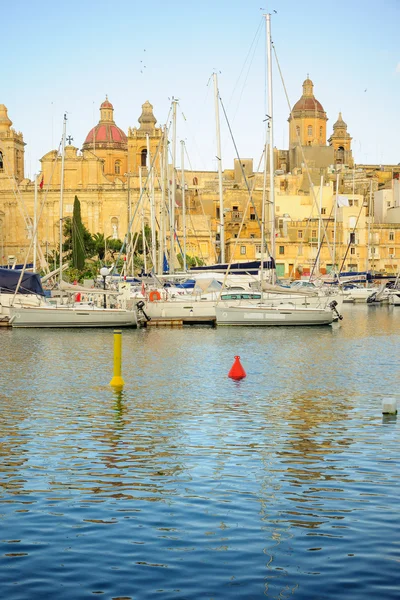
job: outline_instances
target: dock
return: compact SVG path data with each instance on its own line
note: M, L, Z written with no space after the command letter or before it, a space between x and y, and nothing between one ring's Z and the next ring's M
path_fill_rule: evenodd
M144 325L147 327L166 327L177 328L186 326L203 325L207 325L211 327L216 327L216 317L187 317L185 318L153 318Z

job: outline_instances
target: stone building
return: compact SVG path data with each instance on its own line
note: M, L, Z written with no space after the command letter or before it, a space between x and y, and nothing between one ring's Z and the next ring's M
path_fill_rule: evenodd
M271 233L271 223L275 223L276 260L279 276L298 276L310 272L318 256L321 273L328 271L336 264L346 270L363 270L372 266L378 271L396 273L400 254L400 223L374 222L374 193L390 187L400 167L376 165L354 165L350 135L340 112L327 141L327 115L321 103L315 98L313 82L307 77L303 84L303 93L289 115L289 149L274 149L275 173L275 215L266 214L267 247ZM80 199L82 219L90 232L123 239L127 233L129 220L133 222L132 231L140 231L142 215L150 223L150 198L153 198L158 239L162 234L168 248L171 229L167 223L161 231L162 219L167 220L172 195L165 187L172 182L171 164L164 170L165 129L158 126L152 105L147 101L143 104L137 127L129 127L126 134L115 122L113 104L106 98L100 107L100 121L88 132L81 149L67 144L65 151L63 218L71 216L75 194ZM14 130L5 105L0 105L0 262L6 264L10 256L22 263L31 243L34 194L34 183L24 176L24 136ZM269 204L270 181L268 176L265 193L263 172L254 172L253 159L243 157L223 172L226 258L244 261L259 258L261 254L261 221L263 196ZM219 216L218 172L186 170L182 182L180 171L176 172L174 245L176 255L182 251L183 212L182 208L183 186L186 206L187 253L211 264L218 261L220 252L218 236ZM61 159L59 151L52 150L42 157L40 175L38 239L44 256L59 246ZM385 211L377 209L376 214L383 222L387 213L395 221L398 210ZM349 204L335 209L337 195L346 196ZM318 241L323 239L323 245L318 255Z

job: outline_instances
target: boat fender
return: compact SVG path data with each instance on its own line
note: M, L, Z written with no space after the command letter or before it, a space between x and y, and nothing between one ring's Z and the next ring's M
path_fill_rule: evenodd
M161 296L158 290L154 290L150 292L149 297L150 302L157 301L161 299Z

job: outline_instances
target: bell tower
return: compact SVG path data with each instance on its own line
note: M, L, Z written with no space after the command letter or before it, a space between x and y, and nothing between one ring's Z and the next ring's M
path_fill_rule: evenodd
M138 175L140 166L145 169L147 166L147 135L149 138L151 161L152 161L159 145L162 134L162 127L156 127L157 120L154 115L152 104L147 100L142 106L142 112L138 120L140 125L139 128L129 128L128 133L128 152L130 171L133 174ZM158 156L155 163L156 167L160 164L159 157Z
M328 141L329 145L334 148L335 156L335 164L345 164L350 167L354 167L354 161L352 156L351 143L352 138L347 131L347 125L342 118L342 114L340 111L338 119L333 126L333 132Z
M19 131L18 133L11 127L13 122L9 119L6 106L0 103L0 179L15 177L18 183L24 179L24 148L25 144L23 140L23 135Z

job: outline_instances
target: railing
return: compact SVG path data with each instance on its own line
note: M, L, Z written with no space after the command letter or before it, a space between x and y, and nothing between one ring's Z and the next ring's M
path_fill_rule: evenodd
M236 222L241 221L243 217L243 212L241 211L232 211L231 216L231 221Z

